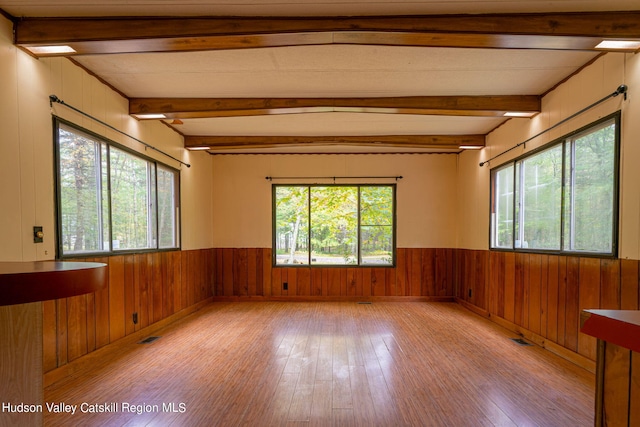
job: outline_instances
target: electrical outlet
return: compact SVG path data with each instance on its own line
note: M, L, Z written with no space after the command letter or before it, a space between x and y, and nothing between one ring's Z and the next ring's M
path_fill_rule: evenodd
M283 282L283 290L288 290L288 282Z
M133 323L136 324L138 323L138 314L136 311L134 314L133 312L132 319Z
M42 243L44 235L42 226L34 226L33 229L33 235L34 243Z

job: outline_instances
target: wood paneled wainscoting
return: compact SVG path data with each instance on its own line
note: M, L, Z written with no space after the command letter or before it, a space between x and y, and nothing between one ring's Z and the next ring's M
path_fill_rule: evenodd
M477 312L543 346L592 370L596 356L596 339L579 332L581 309L625 309L636 310L640 308L639 279L639 260L628 260L490 251L464 250L457 250L458 277L457 300Z
M125 337L147 333L153 327L158 328L193 311L213 296L214 261L212 249L163 252L80 259L85 261L108 263L109 287L101 291L74 297L43 302L43 350L45 383L50 383L68 375L68 363ZM137 313L137 324L133 319Z
M388 299L396 298L405 299L417 298L433 300L452 300L455 294L454 289L456 266L455 249L441 248L398 248L396 255L396 266L375 268L359 267L272 267L272 252L270 248L219 248L215 250L215 296L220 299L252 297L267 299L314 299L323 300L357 298L373 298L382 297Z

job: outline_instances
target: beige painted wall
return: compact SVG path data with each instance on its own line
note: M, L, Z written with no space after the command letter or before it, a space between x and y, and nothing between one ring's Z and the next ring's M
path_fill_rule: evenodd
M460 173L459 210L461 214L458 241L458 247L487 249L489 230L489 169L501 164L617 111L622 110L621 145L620 246L619 253L620 258L640 259L640 137L640 55L617 53L608 53L544 97L542 101L542 113L531 119L512 119L487 136L487 147L480 152L466 152L460 156ZM629 87L627 100L620 96L611 99L526 144L526 148L521 147L491 162L490 166L479 167L478 163L520 143L548 128L615 91L620 84L625 84Z
M294 177L309 176L404 176L397 184L397 225L397 247L455 247L456 221L457 156L450 154L399 154L393 155L375 154L371 155L221 155L213 156L214 172L214 205L213 224L215 232L213 244L217 247L271 247L272 232L271 227L271 182L266 180L266 176ZM332 183L333 179L309 180L294 179L273 181L273 183ZM350 180L337 180L337 183L391 183L395 180Z
M129 116L126 100L69 61L60 58L37 60L12 46L12 24L0 16L0 200L0 261L53 259L55 252L54 230L53 147L49 95L53 94L95 116L192 164L191 168L181 167L182 219L182 249L214 247L271 247L271 216L271 190L264 176L315 176L404 175L398 186L398 230L397 243L399 247L450 247L488 249L489 218L489 169L618 110L622 110L622 132L620 258L640 259L640 102L640 54L606 54L543 98L543 113L531 119L513 119L489 134L486 148L478 152L468 151L459 155L265 155L215 156L183 150L181 137L162 124L136 121ZM622 83L629 85L628 101L618 97L548 133L481 168L478 163L530 137L612 92ZM176 163L142 147L138 144L59 105L53 105L53 113L177 168ZM35 224L45 226L45 244L32 244L32 228Z
M56 103L51 109L48 95L54 94L67 103L178 158L194 163L192 168L182 167L182 240L184 249L211 247L213 233L210 219L212 206L211 160L207 154L185 152L182 137L158 122L139 122L128 115L128 103L124 98L66 59L58 58L37 60L12 45L12 23L0 16L0 125L0 198L2 205L0 212L0 261L26 261L52 259L55 255L54 147L52 136L52 113L117 142L177 168L180 164L151 150L145 150L142 145ZM45 234L44 244L33 244L32 227L36 225L43 225Z

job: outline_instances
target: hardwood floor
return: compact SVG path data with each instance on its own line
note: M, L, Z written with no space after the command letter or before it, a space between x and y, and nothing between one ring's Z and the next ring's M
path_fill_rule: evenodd
M159 332L160 339L150 344L116 344L89 371L59 382L45 389L45 401L78 405L75 414L44 413L45 426L71 425L296 426L364 425L369 426L593 426L594 375L536 346L521 346L510 340L514 335L454 303L394 302L357 303L349 302L216 302ZM97 405L115 412L87 413L80 410L100 409Z

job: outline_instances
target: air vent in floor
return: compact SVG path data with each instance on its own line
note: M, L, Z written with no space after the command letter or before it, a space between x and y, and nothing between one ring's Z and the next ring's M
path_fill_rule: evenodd
M152 336L138 342L138 344L148 344L153 342L160 338L159 336Z
M522 346L531 346L532 344L528 342L521 338L511 338L511 340L518 344Z

